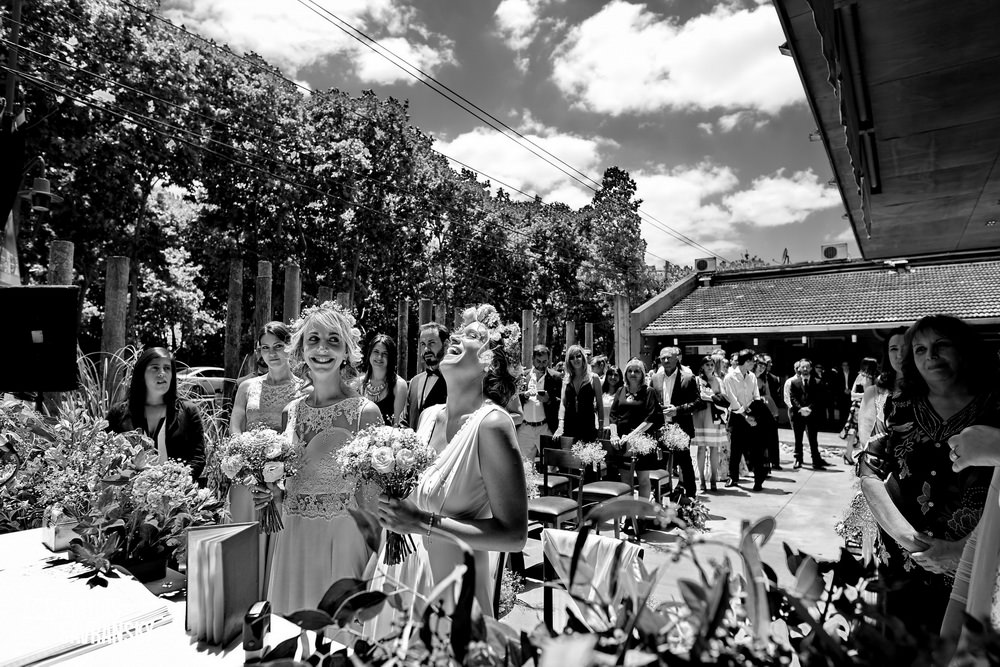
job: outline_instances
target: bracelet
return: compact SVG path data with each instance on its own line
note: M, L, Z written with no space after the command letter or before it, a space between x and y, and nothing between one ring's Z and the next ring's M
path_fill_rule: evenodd
M432 513L429 517L427 523L427 529L425 535L426 537L430 537L434 528L439 524L440 520L440 516L436 514Z

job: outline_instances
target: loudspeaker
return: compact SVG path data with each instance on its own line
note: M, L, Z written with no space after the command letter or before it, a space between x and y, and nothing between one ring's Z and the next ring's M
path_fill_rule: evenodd
M0 349L6 354L0 365L0 391L11 392L71 391L78 387L77 368L77 320L78 286L27 286L23 287L0 287L0 310L4 320L0 327Z

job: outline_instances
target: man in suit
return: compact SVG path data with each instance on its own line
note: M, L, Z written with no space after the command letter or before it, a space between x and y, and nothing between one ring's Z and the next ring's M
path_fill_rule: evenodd
M817 426L822 415L817 405L817 398L823 395L817 379L812 376L812 363L807 359L802 359L796 365L797 376L790 383L789 390L790 406L789 411L795 440L794 469L801 468L803 461L803 433L808 433L811 452L813 469L823 469L829 466L822 458L818 448Z
M417 374L410 380L407 395L407 405L402 425L417 429L420 414L429 406L446 403L447 389L445 381L439 371L439 365L445 354L445 349L449 334L447 328L437 322L429 322L420 327L418 341L418 353L424 362L426 371Z
M753 491L763 491L762 485L767 473L765 446L761 434L757 430L757 419L751 414L752 404L761 399L757 377L753 372L755 364L755 352L749 348L738 352L735 359L722 383L723 391L730 404L729 427L731 445L730 462L730 478L725 487L734 487L738 485L740 464L741 457L745 458L754 475Z
M659 354L660 367L652 377L652 387L662 406L665 424L676 423L690 438L694 439L693 412L704 406L694 376L681 368L681 353L678 347L664 347ZM681 468L682 482L686 495L692 497L696 496L696 483L693 465L689 449L681 451L674 451L673 462Z
M558 376L549 369L550 351L545 345L538 345L533 349L532 368L526 371L519 388L519 397L524 420L517 426L517 438L522 457L530 461L538 456L540 439L542 435L552 436L558 426L558 416L562 382Z

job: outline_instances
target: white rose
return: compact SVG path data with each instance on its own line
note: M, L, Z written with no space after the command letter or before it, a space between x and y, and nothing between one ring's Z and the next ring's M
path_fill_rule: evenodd
M243 457L237 454L225 458L221 464L222 472L230 479L234 479L240 472L244 465Z
M282 443L280 439L276 438L267 443L263 453L266 459L273 459L279 456L282 451Z
M284 462L268 462L263 465L262 472L262 478L265 483L276 483L284 477Z
M388 473L392 472L395 466L395 459L391 447L377 447L372 453L371 458L373 467L377 472L384 473Z
M413 452L407 448L401 448L396 455L396 465L401 472L407 472L412 469L416 462Z

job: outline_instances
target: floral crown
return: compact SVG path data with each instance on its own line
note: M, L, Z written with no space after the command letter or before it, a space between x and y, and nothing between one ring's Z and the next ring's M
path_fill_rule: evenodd
M474 322L478 322L484 325L489 333L490 348L500 347L507 357L509 364L515 365L519 364L521 352L520 348L521 328L515 323L503 324L497 311L492 305L485 304L467 309L463 314L464 325Z
M327 301L311 306L304 309L301 313L300 317L290 324L293 332L298 332L312 315L322 310L332 310L344 317L347 321L350 328L344 333L357 340L361 339L362 333L357 326L357 321L353 312L336 301Z

